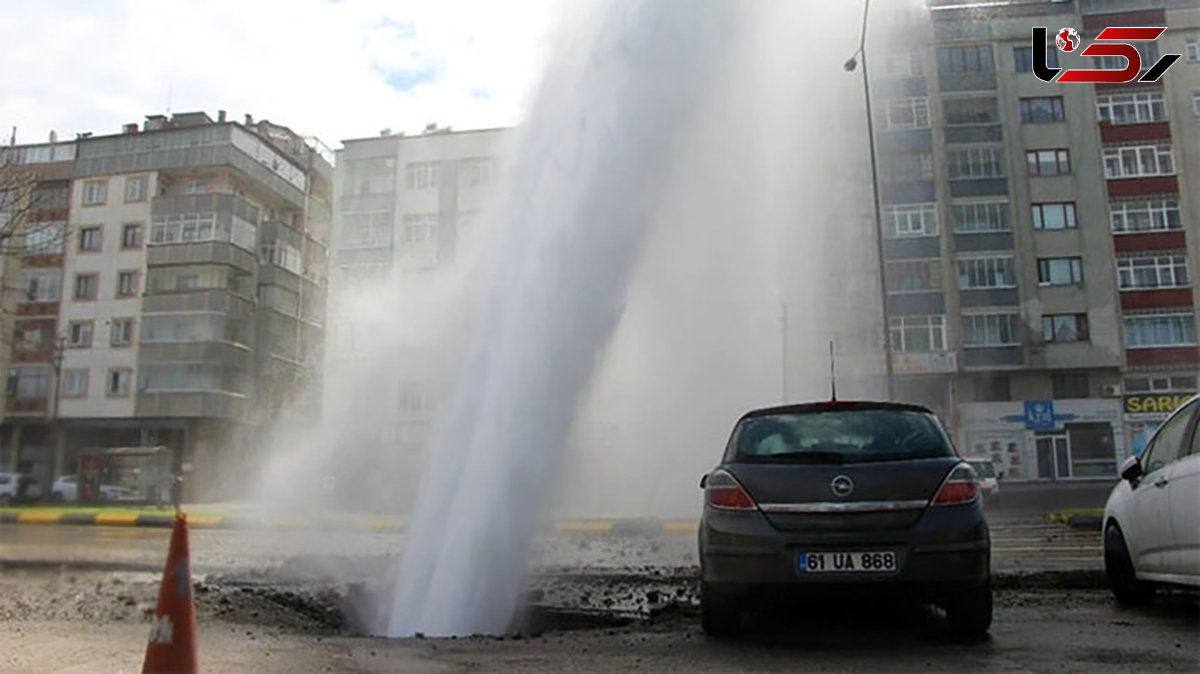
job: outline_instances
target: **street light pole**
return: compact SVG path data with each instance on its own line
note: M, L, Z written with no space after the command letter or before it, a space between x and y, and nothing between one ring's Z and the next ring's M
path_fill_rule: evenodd
M873 193L876 229L875 234L879 271L885 362L887 399L892 400L894 396L893 352L890 334L890 313L888 307L888 295L884 249L884 238L878 178L876 150L868 72L865 46L870 0L864 0L864 8L860 36L860 47L844 64L845 71L853 71L857 65L856 57L861 62L865 102L871 173L871 182Z

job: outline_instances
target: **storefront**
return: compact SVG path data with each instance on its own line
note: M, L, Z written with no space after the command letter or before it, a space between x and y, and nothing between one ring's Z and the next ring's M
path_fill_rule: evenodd
M1051 400L1047 399L996 403L966 403L959 405L959 449L965 457L991 460L1001 480L1027 480L1050 481L1090 479L1112 479L1117 473L1117 466L1126 455L1126 444L1122 424L1122 403L1114 399Z
M1132 454L1140 456L1154 432L1169 414L1192 397L1194 391L1186 392L1148 393L1126 394L1123 399L1124 424L1128 435L1128 441Z

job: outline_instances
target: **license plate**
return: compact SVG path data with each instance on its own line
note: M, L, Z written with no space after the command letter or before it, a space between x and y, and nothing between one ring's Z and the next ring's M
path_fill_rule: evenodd
M898 562L896 553L892 551L869 551L867 552L798 552L797 557L797 571L801 574L834 573L885 573L898 571Z

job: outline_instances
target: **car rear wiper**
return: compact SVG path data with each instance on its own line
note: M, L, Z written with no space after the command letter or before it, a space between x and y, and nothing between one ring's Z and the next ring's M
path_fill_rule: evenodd
M845 463L845 455L839 452L817 451L796 451L779 453L755 455L741 455L741 459L747 462L760 463L770 463L775 462L786 463L837 464Z

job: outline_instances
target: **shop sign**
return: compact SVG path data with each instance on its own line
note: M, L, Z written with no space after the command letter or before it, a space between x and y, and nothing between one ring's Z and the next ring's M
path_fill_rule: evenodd
M1126 414L1144 414L1148 413L1167 414L1173 411L1190 399L1195 393L1148 393L1146 394L1128 395L1124 396L1124 410Z

